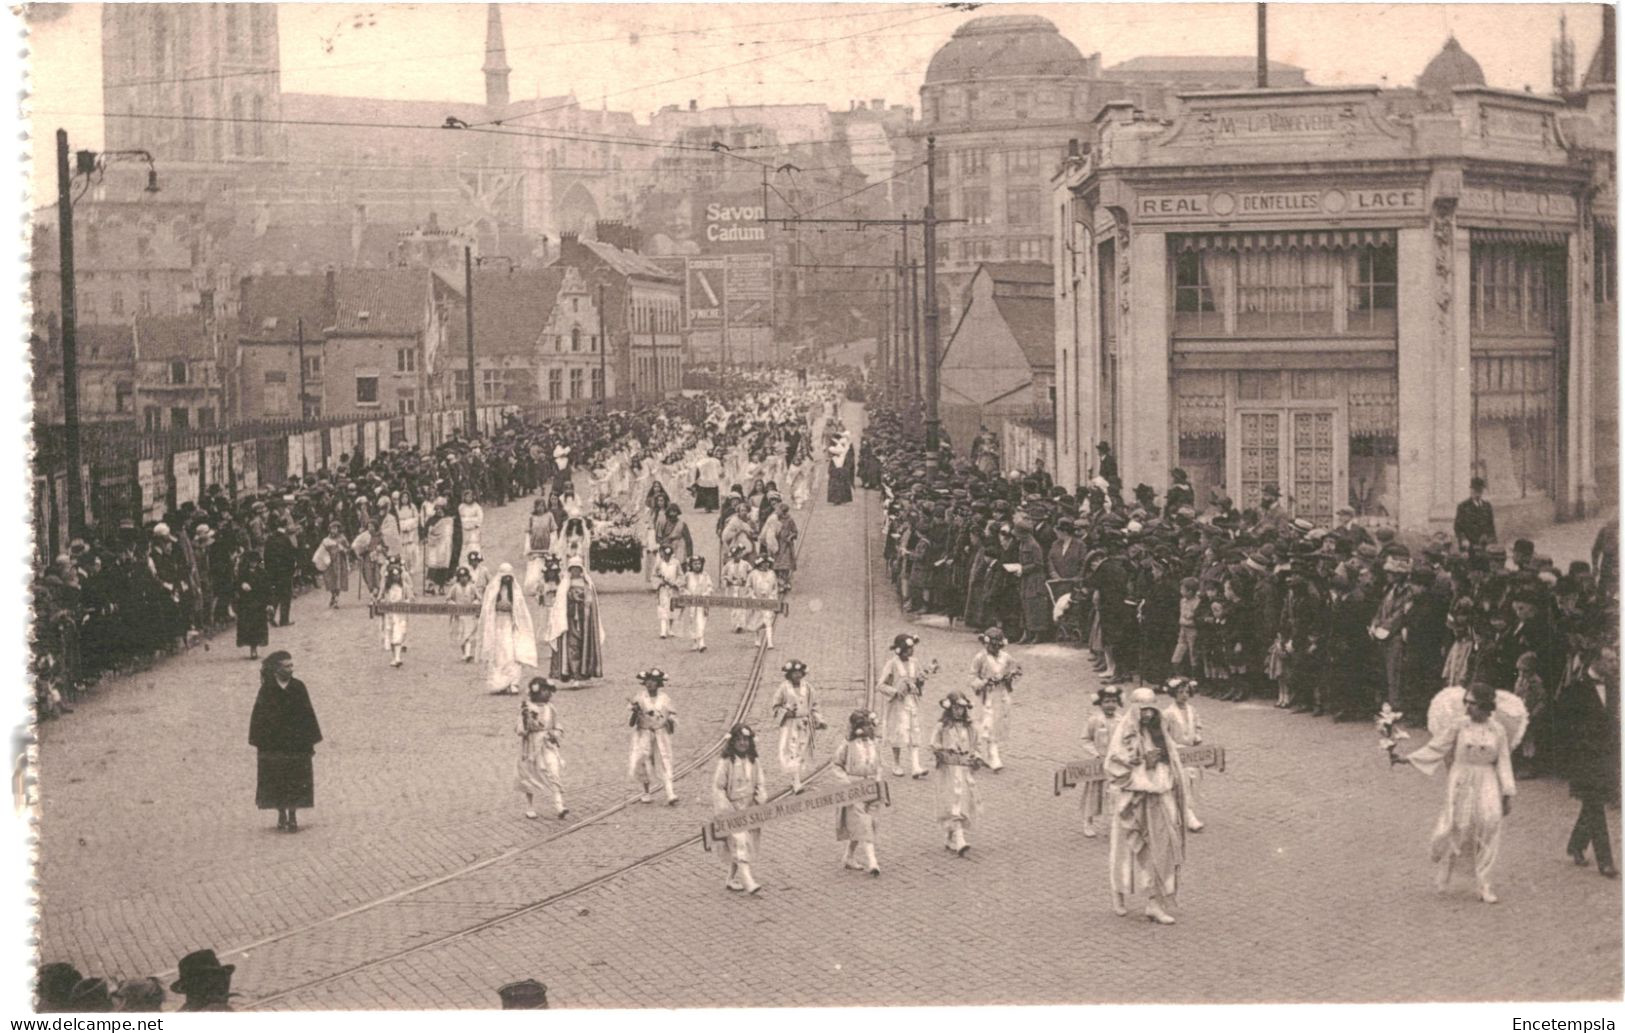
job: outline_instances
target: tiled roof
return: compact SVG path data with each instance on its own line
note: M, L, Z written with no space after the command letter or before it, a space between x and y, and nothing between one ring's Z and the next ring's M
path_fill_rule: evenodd
M127 362L133 360L134 344L134 327L126 324L81 324L76 329L76 348L81 363L93 362L99 363Z
M982 264L981 268L986 269L993 280L997 283L1053 284L1053 269L1048 263L1036 262L987 262Z
M138 319L135 326L141 360L204 359L213 357L213 350L204 317L195 314L180 316L153 316Z
M680 282L680 278L674 273L639 254L623 250L613 245L598 241L582 241L583 244L618 273L624 276L638 276L647 278Z
M428 307L429 278L425 270L389 269L385 270L340 270L336 277L336 309L334 323L337 333L358 332L410 335L424 329Z
M289 341L295 339L302 318L306 342L321 341L325 328L333 324L333 313L328 304L325 273L309 275L252 277L244 284L239 301L239 338L245 341Z
M476 270L473 276L476 350L481 356L527 356L533 353L544 328L552 317L565 276L563 266L539 270ZM455 287L453 311L448 321L446 346L460 354L466 347L466 319L462 305L462 278L458 277L453 285L450 280L442 281Z
M993 300L998 311L1025 355L1029 365L1035 370L1054 368L1054 303L1052 299L995 296Z

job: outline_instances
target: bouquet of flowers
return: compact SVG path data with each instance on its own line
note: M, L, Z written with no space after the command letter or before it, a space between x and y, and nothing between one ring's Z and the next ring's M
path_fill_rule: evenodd
M1379 747L1387 753L1391 765L1397 765L1401 760L1395 751L1399 741L1409 739L1409 734L1397 724L1403 716L1402 712L1394 711L1386 701L1375 719L1379 737Z
M595 507L595 527L590 559L592 572L641 572L644 544L641 537L629 518L616 503L610 500L600 500Z

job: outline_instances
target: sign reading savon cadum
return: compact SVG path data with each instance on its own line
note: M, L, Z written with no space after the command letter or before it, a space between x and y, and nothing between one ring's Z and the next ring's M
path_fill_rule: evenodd
M819 791L795 795L718 816L702 828L702 840L709 851L711 841L720 840L729 835L748 831L779 819L829 807L866 803L880 800L889 804L889 793L884 782L877 780L860 780Z

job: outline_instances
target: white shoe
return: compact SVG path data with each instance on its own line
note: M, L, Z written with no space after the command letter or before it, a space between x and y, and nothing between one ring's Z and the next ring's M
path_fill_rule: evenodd
M1480 887L1479 894L1481 900L1487 904L1495 904L1499 902L1499 898L1491 892L1490 888L1486 885Z
M538 819L538 813L534 810L527 810L525 813L525 817L528 819Z
M1097 838L1098 832L1096 828L1092 825L1085 825L1083 832L1084 838Z
M904 776L904 771L900 765L893 766L892 772L894 776L900 778Z
M1175 919L1164 911L1160 906L1153 902L1147 906L1145 913L1148 920L1161 925L1171 925L1175 924Z
M652 802L652 796L646 792L640 795L639 802L642 803L647 804Z
M1187 822L1187 830L1193 833L1200 833L1205 827L1204 823L1191 817Z

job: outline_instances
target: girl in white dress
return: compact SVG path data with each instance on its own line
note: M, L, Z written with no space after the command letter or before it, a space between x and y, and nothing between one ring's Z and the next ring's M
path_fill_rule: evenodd
M748 578L748 595L757 599L778 599L780 593L778 579L774 572L772 557L758 557L755 568ZM773 632L778 614L776 610L752 610L752 626L756 633L755 640L759 647L765 642L766 649L774 650Z
M1180 747L1200 745L1202 739L1202 725L1190 701L1193 692L1198 683L1192 679L1175 676L1165 686L1175 700L1163 710L1164 726L1170 738ZM1194 810L1194 788L1201 768L1185 769L1186 786L1184 795L1186 829L1197 833L1203 830L1204 825L1196 816Z
M538 667L535 633L527 603L510 564L502 563L482 600L480 642L487 669L487 687L495 694L518 694L524 666Z
M640 802L652 802L653 783L658 779L662 783L668 805L676 805L679 799L675 793L672 766L671 736L675 733L677 715L672 700L663 690L666 675L657 669L640 672L636 679L645 686L645 691L630 699L631 711L629 722L632 732L629 755L629 777L640 783L642 788Z
M398 668L402 666L407 630L407 615L403 613L385 613L383 621L383 646L392 655L391 666ZM403 565L399 559L392 559L386 570L382 599L387 602L409 602L412 598L409 579Z
M692 596L705 596L713 593L714 587L710 575L704 572L705 558L693 555L688 562L689 569L683 583L683 593ZM708 616L708 606L691 605L686 608L693 651L706 652L705 634Z
M472 664L476 649L476 637L479 630L480 618L477 614L453 614L450 619L453 641L459 646L463 662ZM472 583L468 567L459 567L453 584L447 589L446 598L449 603L479 605L482 600L478 590Z
M1003 650L1007 641L1001 628L993 627L980 637L985 650L973 657L971 687L982 703L978 732L979 742L989 767L995 774L1004 769L999 747L1007 742L1014 681L1022 672L1011 655Z
M1096 709L1092 710L1086 722L1083 734L1085 758L1106 757L1113 727L1117 720L1122 698L1121 691L1114 687L1105 687L1096 691L1093 700ZM1104 815L1109 822L1112 810L1109 804L1114 792L1108 781L1090 781L1083 786L1081 803L1084 821L1084 837L1095 838L1098 834L1097 823Z
M886 701L885 710L884 734L893 756L892 774L898 778L904 775L901 760L903 750L907 748L910 758L911 774L914 779L923 779L930 773L920 764L919 749L923 739L919 709L925 678L912 652L919 639L905 633L895 636L892 648L893 656L886 661L876 687L879 695Z
M781 768L791 775L793 793L800 794L803 790L803 780L813 758L816 733L826 726L820 718L812 686L805 682L806 664L798 660L791 660L782 667L785 677L772 704L772 713L780 729L778 749Z
M942 719L932 738L931 746L936 762L936 816L947 834L946 848L961 857L967 856L970 848L965 833L972 826L979 810L979 800L974 771L985 764L978 752L978 735L971 719L972 709L970 699L961 693L955 692L941 701Z
M674 556L672 546L662 545L653 570L656 587L656 606L660 639L670 638L670 629L673 618L672 602L675 595L682 591L684 575L680 566Z

